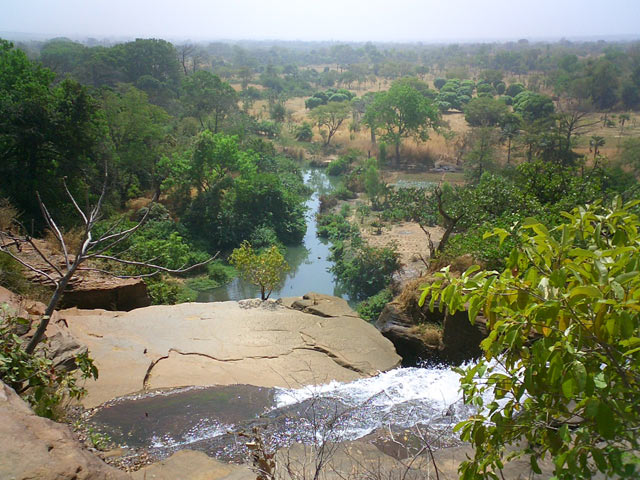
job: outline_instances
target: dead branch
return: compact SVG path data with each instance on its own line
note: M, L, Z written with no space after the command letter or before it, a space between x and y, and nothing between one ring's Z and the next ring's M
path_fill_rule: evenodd
M127 260L105 252L129 238L145 224L157 196L153 197L142 219L129 229L117 231L118 222L99 237L94 240L92 232L101 215L101 209L106 195L107 173L105 168L105 175L100 196L94 207L87 207L87 213L82 209L69 189L65 178L63 182L65 191L82 221L84 232L81 244L74 256L70 254L63 234L38 193L36 195L40 209L46 223L60 244L65 264L63 268L56 266L46 253L42 251L28 234L16 235L9 232L0 231L0 250L8 255L30 271L52 283L55 288L35 333L25 349L27 353L32 353L43 337L51 317L70 281L77 271L98 271L117 277L118 275L108 270L82 265L90 259L98 259L113 263L125 264L150 269L153 273L136 275L135 277L151 276L161 272L171 274L182 274L203 266L217 258L217 253L205 261L189 266L184 266L178 269L172 269L150 262ZM47 272L33 263L24 259L20 254L24 244L30 245L38 258L54 271ZM27 230L21 225L23 231Z

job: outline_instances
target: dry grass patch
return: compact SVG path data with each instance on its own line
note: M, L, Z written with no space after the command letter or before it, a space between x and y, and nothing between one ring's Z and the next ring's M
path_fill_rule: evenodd
M14 222L17 218L19 214L18 210L10 203L9 199L5 198L0 198L0 230L7 231L11 231L15 226Z
M440 347L442 344L443 331L443 327L440 325L432 323L422 323L411 328L410 331L413 334L419 336L422 341L427 345L431 347Z
M77 227L69 229L68 231L63 231L62 234L68 254L73 254L78 251L81 246L84 239L84 229ZM64 254L60 242L54 232L50 229L46 229L44 233L43 239L49 249L54 253L59 254Z

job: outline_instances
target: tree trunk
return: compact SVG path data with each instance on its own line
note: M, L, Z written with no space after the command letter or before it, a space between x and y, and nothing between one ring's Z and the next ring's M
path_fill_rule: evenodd
M69 271L62 278L56 287L56 289L47 306L46 310L41 318L40 323L35 333L28 344L25 350L27 354L32 354L37 346L43 338L44 334L57 305L63 294L70 279L75 272L77 267L79 264L78 259L75 259Z
M374 147L376 146L376 139L375 128L373 127L371 127L370 136L371 134L371 142Z
M400 152L399 153L400 145L400 141L396 141L395 146L395 166L397 167L399 166Z

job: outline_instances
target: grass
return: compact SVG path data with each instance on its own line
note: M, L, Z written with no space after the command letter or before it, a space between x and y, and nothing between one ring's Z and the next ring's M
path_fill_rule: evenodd
M442 342L443 329L441 325L430 323L421 323L411 328L411 333L418 335L426 345L434 347L440 346Z

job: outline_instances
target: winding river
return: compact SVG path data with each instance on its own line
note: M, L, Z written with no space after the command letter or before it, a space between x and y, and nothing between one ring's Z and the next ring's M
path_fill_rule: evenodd
M317 229L316 214L319 209L319 199L320 195L331 192L337 185L339 181L336 177L329 177L322 169L309 169L304 174L304 182L313 189L313 194L306 203L307 208L306 217L307 230L301 245L288 247L285 257L291 269L287 274L280 289L272 292L271 298L299 296L312 292L332 295L348 299L347 295L339 289L335 282L333 275L327 269L333 265L328 259L329 253L329 241L316 237ZM215 289L200 293L197 300L203 302L238 300L259 297L261 292L258 287L238 277L228 284Z

